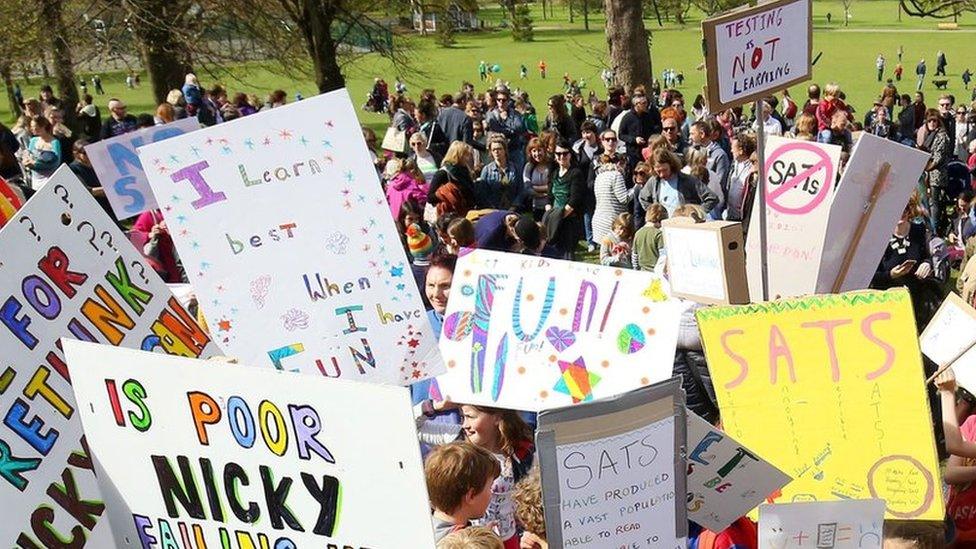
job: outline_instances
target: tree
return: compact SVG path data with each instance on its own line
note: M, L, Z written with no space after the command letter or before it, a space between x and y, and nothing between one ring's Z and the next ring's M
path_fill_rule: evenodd
M437 20L436 35L435 39L438 44L443 47L448 48L452 46L456 43L455 32L455 22L450 11L450 4L447 7L439 11L437 15Z
M965 12L976 12L976 0L900 0L900 8L910 16L923 18L927 17L936 18L942 18L957 17Z
M15 115L21 112L21 106L17 101L14 90L13 69L15 65L22 66L25 60L34 50L33 46L37 40L36 30L39 26L35 17L29 14L24 14L22 6L12 2L0 2L0 77L3 81L10 110Z
M534 37L533 26L533 22L530 16L530 7L526 2L521 1L516 4L512 28L513 37L514 41L527 42L533 41Z
M605 0L605 10L606 18L605 31L609 49L611 64L615 70L617 83L623 86L628 91L639 85L643 85L649 89L652 83L652 71L649 47L649 37L643 23L643 12L641 0Z
M189 44L198 37L194 31L197 27L191 20L195 12L189 0L125 0L124 4L133 33L137 40L144 66L148 74L154 98L157 103L164 102L169 91L174 88L179 89L183 84L186 73L193 72Z
M55 77L58 93L64 105L63 111L65 124L74 129L76 117L75 107L79 100L70 40L63 18L63 12L64 4L63 0L38 0L40 9L39 14L46 35L50 37Z

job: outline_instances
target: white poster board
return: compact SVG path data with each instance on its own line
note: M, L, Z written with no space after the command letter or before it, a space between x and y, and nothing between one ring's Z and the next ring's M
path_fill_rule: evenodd
M687 481L688 499L687 503L689 519L714 532L720 532L755 508L769 496L793 480L789 476L723 432L716 429L703 419L690 411L687 414L687 438L688 472Z
M843 283L837 291L842 292L867 288L882 256L886 246L929 157L928 153L902 145L864 132L856 143L844 172L830 211L815 293L830 293L839 274L849 247L854 246L853 240L858 226L864 224L863 233L855 248ZM866 207L878 182L879 175L885 162L891 166L888 175L881 184L878 196L870 215L866 215Z
M408 391L398 387L320 379L279 372L156 355L68 341L66 352L71 373L78 374L74 387L82 420L95 461L117 547L145 548L149 538L164 546L168 531L177 539L184 532L207 541L207 547L220 547L223 534L231 535L234 547L369 547L374 548L433 547L433 535L420 455Z
M801 296L815 293L828 217L837 189L836 185L841 153L840 146L769 136L766 142L765 155L768 282L770 299ZM746 242L746 255L752 301L757 302L762 300L759 208L753 207L751 211L750 234Z
M112 209L118 219L126 219L157 208L156 199L151 192L145 170L137 154L137 149L146 144L155 142L194 131L200 127L196 117L187 117L168 124L146 128L89 144L85 149Z
M976 311L957 294L950 292L920 337L921 352L940 367L951 365L959 384L971 392L976 391Z
M458 260L441 336L441 348L448 372L436 379L440 395L455 402L534 411L574 404L617 394L671 377L680 314L686 305L668 297L666 282L651 273L486 250L472 250Z
M724 281L724 266L720 235L717 231L705 231L679 226L668 226L663 228L668 254L667 259L672 277L670 281L674 291L685 293L693 292L720 303L727 299Z
M0 427L0 543L4 547L61 547L57 539L87 538L87 547L110 547L108 528L71 386L86 374L77 370L69 377L60 342L75 338L187 356L208 356L217 351L205 332L198 326L71 171L63 165L0 233L0 404L4 419ZM73 506L74 497L94 502L81 514ZM69 486L70 497L61 497L58 486Z
M405 385L441 372L443 367L420 294L362 136L360 126L346 90L340 90L139 148L142 164L156 167L147 173L201 306L221 348L244 363L337 378Z
M711 112L716 112L754 100L808 79L811 73L812 29L812 0L778 0L756 6L739 9L702 22L706 59L707 94Z
M885 502L879 499L845 500L825 502L808 502L759 506L759 549L799 549L820 548L843 549L881 549L883 541L883 530Z
M677 378L618 396L539 414L537 441L540 462L548 543L553 547L605 548L615 547L683 549L688 526L682 496L685 492L685 462L682 451L685 421L684 397Z

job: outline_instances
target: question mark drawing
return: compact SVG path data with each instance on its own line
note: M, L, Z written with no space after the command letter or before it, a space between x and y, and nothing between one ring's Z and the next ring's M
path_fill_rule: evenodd
M100 235L100 240L108 245L110 249L117 252L118 251L114 246L111 234L107 231L103 231ZM106 239L107 236L107 241Z
M69 200L69 194L67 190L64 186L59 184L54 187L54 191L57 196L61 197L62 201L67 204L69 208L73 208L73 204ZM59 189L65 192L63 195L57 192Z
M33 221L27 216L22 216L19 220L20 224L21 223L26 220L29 224L29 231L36 239L39 243L42 240L38 233L36 233L35 227Z
M134 269L138 267L138 270L140 277L144 283L148 283L149 281L145 273L145 266L142 262L138 261L132 261L131 265Z
M89 221L84 221L78 225L76 229L79 233L83 232L83 228L87 226L91 230L90 237L88 241L94 250L98 252L100 256L105 253L95 244L96 232L94 227Z

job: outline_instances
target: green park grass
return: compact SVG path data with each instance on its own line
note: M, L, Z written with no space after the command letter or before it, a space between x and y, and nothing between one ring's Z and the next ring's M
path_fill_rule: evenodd
M433 88L439 93L455 91L464 79L477 84L479 60L502 67L496 76L526 90L537 105L544 97L561 91L563 74L585 79L587 88L605 95L599 73L608 60L602 15L591 15L589 32L584 31L581 13L571 25L565 6L557 5L554 16L544 20L537 5L533 10L535 41L516 43L505 29L457 34L457 44L450 48L440 47L430 38L415 36L397 37L410 47L410 65L399 70L414 97L422 88ZM958 31L937 31L938 20L912 18L903 14L898 22L898 3L892 0L860 0L853 3L850 25L843 27L843 7L840 1L814 0L814 55L823 53L814 68L813 82L837 81L845 91L849 101L861 113L881 91L873 64L878 53L883 52L888 60L888 76L892 76L899 46L904 48L904 77L898 91L914 92L914 66L922 56L929 64L929 77L923 89L932 104L937 92L931 81L936 53L941 48L948 57L949 91L968 103L969 97L959 77L971 59L969 53L976 34L976 14L961 16ZM674 68L686 76L681 88L689 102L702 89L705 74L697 68L702 61L700 17L693 13L684 26L666 22L663 28L651 17L644 21L652 38L651 53L656 78L664 68ZM212 75L199 73L203 85L223 82L231 92L244 91L262 96L277 88L309 96L315 92L311 79L297 80L278 75L269 64L251 63L229 66ZM386 60L370 54L346 65L347 86L357 107L363 102L375 76L383 76L391 85L398 71ZM125 89L124 74L101 74L107 94L96 99L102 108L109 97L119 97L129 104L131 113L151 112L155 109L144 74L141 88ZM378 130L387 124L384 115L358 111L362 122ZM498 7L484 7L480 15L493 27L501 17ZM34 95L42 82L34 77L30 83L20 82L26 96ZM541 80L535 65L543 58L549 67L549 79ZM529 67L529 79L519 81L518 73L520 63ZM802 85L791 91L798 101L805 97ZM11 118L4 101L0 115L4 121ZM832 22L827 24L826 13L832 13Z

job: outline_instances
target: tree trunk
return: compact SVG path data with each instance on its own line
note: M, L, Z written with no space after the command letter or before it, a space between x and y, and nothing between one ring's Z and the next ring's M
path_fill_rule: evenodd
M180 89L185 81L185 75L193 71L189 60L190 56L186 45L173 32L169 22L188 6L183 2L173 2L165 0L127 0L130 10L142 14L153 14L156 20L147 20L145 16L129 17L149 79L155 103L165 102L168 92L173 89Z
M663 24L657 0L651 0L651 1L659 27L663 27Z
M64 124L73 129L76 129L76 115L75 108L79 100L71 50L62 16L63 0L40 0L41 10L41 20L47 35L51 37L53 61L56 81L58 92L63 103Z
M590 30L589 25L589 0L583 0L582 4L583 8L584 24L584 28L587 32Z
M572 0L567 0L568 7L569 13L569 21L571 24L574 23L574 15L573 4Z
M338 47L330 32L331 26L336 17L335 7L327 0L305 0L303 12L305 16L300 23L308 52L313 63L315 83L320 93L324 93L342 88L346 85L337 60Z
M14 84L12 76L12 70L10 65L8 62L0 65L0 77L2 77L6 91L10 112L15 116L19 116L21 113L21 106L18 102L14 90Z
M606 20L605 29L610 54L611 64L616 72L617 82L629 92L636 86L644 85L649 91L652 83L651 61L648 44L648 35L642 20L642 0L606 0L605 5Z

